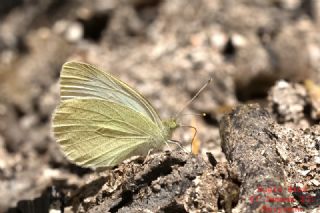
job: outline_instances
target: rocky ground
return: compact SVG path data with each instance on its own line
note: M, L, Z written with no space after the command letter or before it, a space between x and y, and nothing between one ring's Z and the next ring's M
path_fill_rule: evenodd
M2 0L0 7L0 212L197 212L260 212L300 210L306 212L320 212L320 30L320 5L317 0L271 0L267 1L245 0L234 1L226 0L171 1L159 0L41 0L21 1ZM59 150L51 130L51 116L59 101L59 75L62 64L70 60L78 60L97 65L133 86L148 99L163 118L171 118L212 77L213 81L188 108L185 113L194 114L184 116L180 119L183 124L196 126L198 131L196 141L201 142L199 154L184 152L179 149L151 154L147 160L139 158L128 161L111 170L97 171L81 168L70 163ZM189 152L193 131L182 127L174 133L173 138L180 141ZM206 112L206 117L194 115Z

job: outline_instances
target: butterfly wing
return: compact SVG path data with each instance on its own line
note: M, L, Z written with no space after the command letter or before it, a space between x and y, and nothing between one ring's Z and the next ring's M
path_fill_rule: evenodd
M64 100L78 98L95 98L115 102L131 108L139 112L148 117L155 123L159 126L163 125L158 115L154 109L143 96L136 91L125 83L121 81L109 74L104 72L93 66L88 64L76 62L68 62L63 65L60 78L61 80L60 84L61 86L61 99Z
M103 167L110 167L118 164L129 157L140 154L145 155L151 148L158 148L164 143L165 139L163 133L158 126L143 114L121 104L103 100L95 99L70 99L62 102L57 109L53 117L53 128L54 134L62 150L69 159L79 165L92 168Z

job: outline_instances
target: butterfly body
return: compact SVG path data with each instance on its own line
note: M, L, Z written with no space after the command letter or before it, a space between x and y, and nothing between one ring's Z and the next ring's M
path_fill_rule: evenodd
M101 167L110 167L118 164L129 157L137 155L146 155L150 149L157 150L161 149L167 142L170 138L173 130L178 127L175 120L161 121L157 113L145 98L125 83L91 65L77 62L69 62L63 65L60 84L61 91L61 102L56 111L53 117L53 132L61 149L68 159L81 166L94 168Z

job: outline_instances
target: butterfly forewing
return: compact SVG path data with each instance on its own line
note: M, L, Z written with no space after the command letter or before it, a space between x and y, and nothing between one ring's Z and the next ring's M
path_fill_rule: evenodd
M139 112L120 104L108 101L96 99L70 99L62 102L58 108L53 118L53 128L55 136L62 150L69 159L77 164L86 167L108 167L113 166L134 155L147 153L149 149L161 147L165 140L162 130L150 119Z
M61 76L61 83L60 81L61 89L61 99L64 100L78 98L93 98L105 100L115 102L131 108L143 114L151 119L155 123L159 126L162 126L162 123L158 115L154 109L143 96L129 86L123 82L91 65L83 63L75 62L68 62L63 65Z

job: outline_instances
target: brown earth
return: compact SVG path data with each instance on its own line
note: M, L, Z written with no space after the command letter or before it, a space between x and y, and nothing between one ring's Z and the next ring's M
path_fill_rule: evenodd
M260 212L277 209L283 211L299 208L307 212L320 212L320 133L319 129L320 111L320 5L317 0L273 0L267 1L245 0L234 1L224 0L172 1L156 0L72 0L68 1L58 0L3 0L0 4L0 212L47 212L57 210L68 212ZM151 154L145 163L140 158L126 162L113 169L100 172L81 168L70 163L59 150L51 131L51 116L59 101L59 75L62 64L70 60L78 60L97 65L131 85L146 97L164 119L175 115L209 78L213 77L213 82L188 108L185 113L207 113L206 117L187 115L180 118L183 124L196 126L198 131L197 139L201 142L201 151L198 156L183 152L179 149ZM189 150L193 132L182 127L176 131L173 137ZM277 197L279 202L270 202L271 197Z

